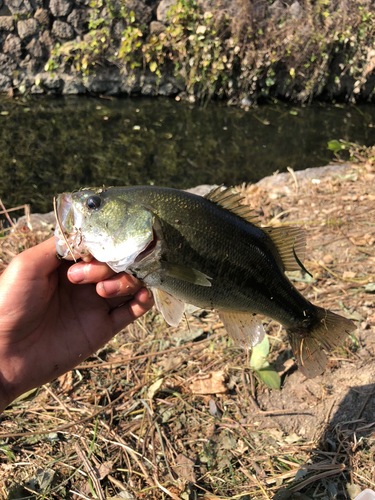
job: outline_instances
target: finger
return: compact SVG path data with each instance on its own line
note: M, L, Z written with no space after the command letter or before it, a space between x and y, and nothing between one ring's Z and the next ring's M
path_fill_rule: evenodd
M132 300L121 307L115 309L111 311L110 316L113 322L115 332L118 332L129 324L137 319L147 312L154 304L154 300L151 291L145 288L141 288Z
M107 264L94 260L88 263L83 262L79 262L73 265L69 268L68 275L69 280L73 283L78 284L93 283L97 283L101 281L106 280L117 274L107 265Z
M102 281L98 283L96 288L97 292L101 297L106 298L120 297L129 295L133 295L141 289L144 285L143 283L132 276L125 273L121 273L116 275L110 279Z

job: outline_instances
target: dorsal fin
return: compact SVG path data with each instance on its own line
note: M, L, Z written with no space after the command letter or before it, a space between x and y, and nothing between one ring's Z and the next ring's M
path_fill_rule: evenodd
M213 189L205 195L205 198L240 217L246 221L256 225L260 226L259 216L248 206L240 203L244 198L241 194L235 191L232 187L226 188L222 185L218 187Z
M300 263L303 263L305 256L306 237L304 229L294 226L287 226L283 227L263 227L262 230L266 232L270 236L277 248L284 265L286 271L293 271L302 269ZM298 260L294 257L297 256Z

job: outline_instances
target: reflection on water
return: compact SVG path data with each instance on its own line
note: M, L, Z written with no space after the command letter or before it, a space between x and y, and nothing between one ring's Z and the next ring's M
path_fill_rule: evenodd
M284 105L269 105L247 111L212 102L204 108L168 99L108 99L71 97L62 99L46 98L22 102L4 98L0 99L0 168L1 178L0 195L7 208L23 203L31 203L33 212L51 210L53 196L61 192L87 186L152 184L181 188L186 188L205 183L233 185L255 181L278 170L283 171L289 166L296 170L327 164L333 157L327 149L327 141L340 138L369 145L375 143L375 108L370 105L362 107L317 107L295 108Z

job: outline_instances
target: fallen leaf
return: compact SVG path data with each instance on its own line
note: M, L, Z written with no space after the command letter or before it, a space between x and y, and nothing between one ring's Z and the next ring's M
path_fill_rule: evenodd
M343 274L343 278L346 279L350 279L355 278L357 273L356 273L352 271L345 271Z
M190 384L190 389L193 393L198 394L218 394L227 392L226 379L226 375L222 370L217 372L213 372L211 373L196 379Z
M213 399L210 399L209 402L209 413L213 416L219 419L221 418L223 414L221 410L218 407L216 403Z
M113 463L112 461L108 461L103 463L99 466L98 471L99 479L101 480L103 479L111 473L113 469Z
M162 386L164 379L162 378L160 378L149 387L147 391L147 397L148 399L152 399Z
M73 375L73 371L69 371L58 378L58 379L62 393L67 393L71 391L73 387L74 379Z
M176 368L180 365L182 361L182 357L180 356L170 356L162 359L158 364L158 366L164 371L162 372L167 372L171 371Z
M182 454L178 454L175 460L175 465L172 466L173 471L179 476L177 477L184 479L185 481L194 483L196 482L195 465L195 461Z

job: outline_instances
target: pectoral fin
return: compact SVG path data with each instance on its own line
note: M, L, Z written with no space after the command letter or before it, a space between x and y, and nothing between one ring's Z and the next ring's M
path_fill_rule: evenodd
M185 303L166 292L156 288L152 288L153 293L157 310L161 313L167 323L171 326L177 327L181 320L184 313L185 307Z
M187 267L176 264L172 264L164 261L161 261L162 268L167 276L173 277L180 280L186 281L193 284L201 286L211 287L210 277L199 271L192 268Z
M220 311L219 316L223 323L228 333L236 344L246 349L250 349L263 340L265 333L263 325L259 318L255 314L251 313Z

